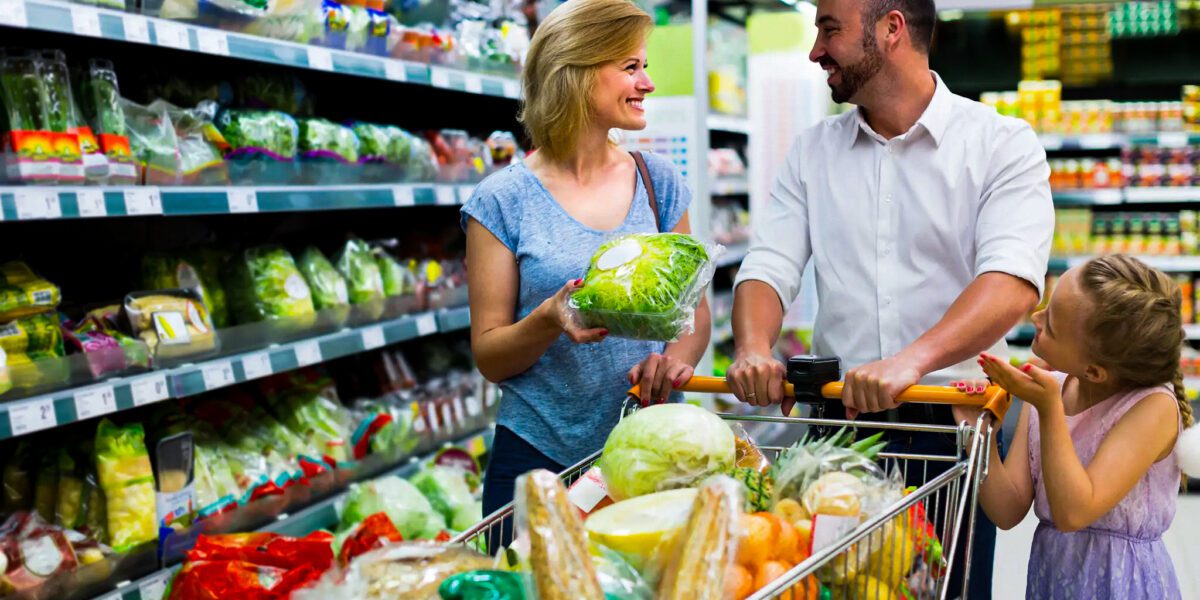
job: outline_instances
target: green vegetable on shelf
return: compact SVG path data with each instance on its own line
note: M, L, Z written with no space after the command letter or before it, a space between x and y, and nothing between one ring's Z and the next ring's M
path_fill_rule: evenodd
M377 248L376 253L376 259L382 279L384 295L389 297L410 295L416 293L416 278L412 271L406 268L382 248Z
M338 269L346 279L348 283L350 300L352 304L362 304L378 300L384 297L384 288L383 279L373 251L367 243L357 238L348 240L335 261Z
M50 131L61 133L67 132L78 125L72 110L73 100L65 54L58 50L45 50L41 56L41 70L46 89L48 125Z
M127 135L127 131L124 113L121 106L119 88L115 71L111 62L100 59L90 60L88 76L84 83L84 100L82 109L96 134L107 134L121 136Z
M104 418L100 423L96 431L95 455L98 478L106 500L107 526L111 546L118 552L124 552L137 546L157 539L155 481L144 439L143 427L137 423L121 427Z
M291 255L285 249L275 246L263 246L243 251L232 263L227 271L225 286L234 313L240 323L254 322L268 319L309 317L315 314L311 291Z
M211 269L219 268L219 264L214 266L209 266L207 273L197 265L177 255L158 252L151 252L144 255L142 261L142 275L144 287L149 290L194 289L209 310L214 326L225 327L228 321L228 312L223 288ZM204 260L198 252L192 254Z
M266 150L283 159L292 159L296 156L299 132L297 123L290 115L276 111L248 110L225 110L218 115L215 124L227 143L235 150L248 149L259 149Z
M47 88L42 71L41 63L33 53L27 50L10 54L4 59L0 76L0 100L6 110L8 125L11 131L45 131L49 129L49 116L47 112L49 102Z
M482 507L472 496L466 480L466 470L440 466L433 466L421 471L410 480L429 501L431 506L443 516L454 530L462 531L482 520Z
M313 301L316 309L321 310L338 306L348 305L350 301L349 290L346 280L320 250L309 245L302 253L297 264L300 271L308 283L313 296Z
M311 118L299 120L299 140L298 147L299 151L307 155L320 156L327 156L332 155L345 162L354 163L358 162L359 156L359 140L350 128L327 120Z

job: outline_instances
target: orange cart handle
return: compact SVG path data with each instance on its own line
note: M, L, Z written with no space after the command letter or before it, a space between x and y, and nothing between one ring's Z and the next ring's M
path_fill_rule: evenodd
M998 420L1002 420L1011 403L1011 396L999 386L990 385L982 395L967 394L950 387L917 385L909 388L900 394L896 401L903 403L979 406L988 411ZM722 378L706 376L694 376L675 391L721 394L733 394L728 381ZM840 398L844 387L843 382L834 382L823 385L821 389L822 396L831 399ZM628 395L641 402L640 383L629 390ZM795 395L794 385L785 382L785 394L790 397Z

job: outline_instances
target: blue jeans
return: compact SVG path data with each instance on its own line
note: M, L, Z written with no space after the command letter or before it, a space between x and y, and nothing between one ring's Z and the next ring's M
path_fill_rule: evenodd
M483 490L483 514L489 515L513 501L516 481L519 476L536 469L547 469L557 474L565 470L566 466L556 463L508 428L497 425L492 448L491 455L484 479ZM495 526L488 533L488 550L493 555L510 544L514 536L512 516L504 519L499 526Z

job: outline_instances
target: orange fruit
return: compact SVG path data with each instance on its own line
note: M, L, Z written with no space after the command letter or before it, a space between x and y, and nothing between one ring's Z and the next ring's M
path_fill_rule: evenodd
M737 551L737 564L744 566L753 571L757 571L758 567L770 558L774 545L774 541L777 528L775 522L759 515L743 514L739 518L739 524L740 534Z
M754 582L754 586L756 590L760 590L786 573L790 568L786 563L779 561L769 561L762 564L757 571Z
M724 598L735 600L743 600L749 596L755 591L754 584L754 579L750 572L746 568L739 565L730 565L726 573Z

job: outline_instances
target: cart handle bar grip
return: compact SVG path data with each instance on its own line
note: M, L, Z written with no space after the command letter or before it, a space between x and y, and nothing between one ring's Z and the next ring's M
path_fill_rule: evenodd
M990 385L982 395L967 394L950 387L918 385L909 388L900 394L896 401L903 403L980 406L993 415L997 421L1002 420L1011 403L1011 396L999 386ZM704 376L694 376L675 391L721 394L733 394L732 390L727 380L723 378ZM825 398L832 399L840 398L844 387L843 382L833 382L823 385L820 392ZM640 383L629 390L628 395L642 403ZM790 383L785 383L785 395L791 397L795 396L794 386Z

